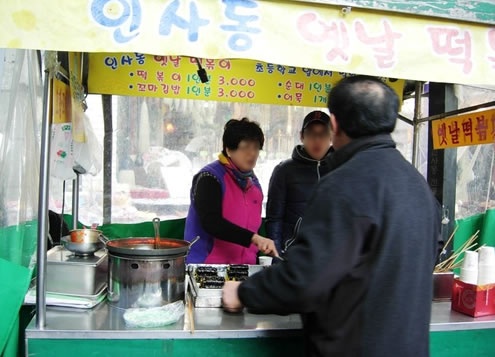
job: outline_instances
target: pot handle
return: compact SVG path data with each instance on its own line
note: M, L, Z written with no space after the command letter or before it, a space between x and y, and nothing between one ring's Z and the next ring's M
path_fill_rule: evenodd
M106 245L110 240L101 233L100 233L98 237L100 241Z

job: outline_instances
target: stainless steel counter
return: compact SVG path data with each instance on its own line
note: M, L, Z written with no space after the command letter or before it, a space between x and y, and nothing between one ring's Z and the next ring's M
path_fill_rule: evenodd
M123 318L123 310L112 307L105 302L90 310L85 310L58 308L51 307L47 308L46 319L47 325L45 329L38 330L33 319L26 330L26 339L35 339L192 339L237 338L272 337L284 337L297 336L301 334L301 321L298 315L281 316L273 315L255 315L247 313L231 314L217 308L195 308L194 313L195 332L191 332L191 326L187 312L184 317L175 324L159 328L145 329L127 328ZM432 306L431 331L446 331L480 329L495 329L495 316L482 317L475 319L450 310L450 302L434 302Z

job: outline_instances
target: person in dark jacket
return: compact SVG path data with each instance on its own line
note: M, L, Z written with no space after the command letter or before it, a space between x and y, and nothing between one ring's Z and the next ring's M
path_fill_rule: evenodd
M286 260L254 275L244 282L226 282L223 291L223 306L226 311L238 311L244 307L255 313L302 313L306 356L373 357L393 356L412 357L429 356L429 330L432 295L432 274L435 262L441 222L440 208L425 180L411 164L407 162L396 148L390 134L394 128L398 112L398 98L392 89L379 80L371 77L355 76L344 79L331 90L328 102L331 120L334 152L330 158L330 171L318 184L307 206L297 238L286 254Z
M300 135L302 144L295 147L292 154L292 158L284 161L275 168L270 179L266 212L266 228L268 237L274 240L278 251L282 251L286 242L292 235L297 222L303 215L308 199L317 182L328 172L328 166L326 160L331 144L330 135L330 117L322 111L312 111L304 118Z

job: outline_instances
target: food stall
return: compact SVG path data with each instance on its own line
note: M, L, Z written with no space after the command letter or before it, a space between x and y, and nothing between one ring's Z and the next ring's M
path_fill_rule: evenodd
M486 73L492 73L495 44L489 17L482 16L475 22L453 23L442 18L409 17L393 12L364 9L364 2L356 2L356 7L334 4L339 2L314 2L228 1L205 5L196 1L109 1L95 1L79 4L65 4L56 9L46 4L30 4L21 1L8 6L0 19L13 30L0 36L0 47L17 48L41 48L47 50L89 52L90 77L93 93L131 95L194 97L209 91L209 100L233 100L296 105L303 100L317 107L325 107L326 90L321 81L332 82L346 73L364 73L392 79L399 78L445 83L492 84ZM89 311L46 307L46 239L39 238L37 260L37 314L26 330L26 345L29 354L40 356L72 354L81 355L126 353L132 355L147 353L159 355L203 354L222 355L236 350L238 355L275 354L301 355L301 323L297 316L260 316L248 314L228 314L217 308L196 308L172 325L159 328L130 328L124 324L123 312L102 301ZM490 342L495 330L495 318L487 317L474 319L452 312L447 301L432 304L431 340L433 356L494 352ZM47 221L50 126L49 114L54 103L49 100L58 70L56 62L45 61L46 73L44 90L39 195L38 224L28 226L31 232L34 226L38 237L47 237ZM148 58L156 66L163 66L161 61L184 56L187 72L191 73L191 66L214 64L220 72L215 77L213 68L206 68L211 74L211 84L205 85L198 76L182 86L172 70L165 82L143 78L149 73L158 71L138 66ZM260 68L272 75L269 70L277 74L267 78L275 87L249 88ZM79 105L76 83L82 80L69 74L70 96ZM85 56L75 56L72 60L77 73L82 76ZM288 89L283 80L291 71L302 76ZM111 224L111 201L106 201L103 223ZM418 107L412 122L415 128L424 120ZM105 199L112 196L111 179L105 183ZM227 63L240 69L235 75L226 70ZM429 45L412 49L410 44L420 42ZM420 98L423 89L419 84L415 92ZM43 41L31 34L38 30ZM293 50L296 45L301 47L296 57ZM303 83L306 89L296 88L296 83ZM479 341L475 347L470 342L473 338ZM24 266L33 267L32 262L23 262ZM28 268L19 275L29 276ZM278 17L281 12L285 15L283 21Z

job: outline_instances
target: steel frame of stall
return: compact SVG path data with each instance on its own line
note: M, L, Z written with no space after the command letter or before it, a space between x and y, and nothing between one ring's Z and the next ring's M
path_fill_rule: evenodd
M42 122L39 189L38 218L39 222L37 235L38 248L37 253L36 302L36 327L43 330L46 325L46 262L47 258L46 251L47 245L46 238L48 231L47 223L48 215L49 176L50 156L51 98L52 82L56 73L52 73L49 69L45 69L45 74L43 92L43 103ZM421 117L421 99L423 92L423 82L417 81L415 86L414 105L414 115L412 119L399 115L398 119L403 121L413 126L413 141L412 164L417 168L419 152L419 125L430 121L442 119L449 116L470 112L479 109L495 106L495 101L484 103L466 108L450 111L440 114L427 117ZM104 210L104 223L110 223L111 213L111 203L110 198L112 189L111 185L112 135L111 95L102 95L102 102L104 114L104 189L104 206L109 208ZM73 185L73 199L72 203L73 227L77 229L79 196L79 175L76 175Z

